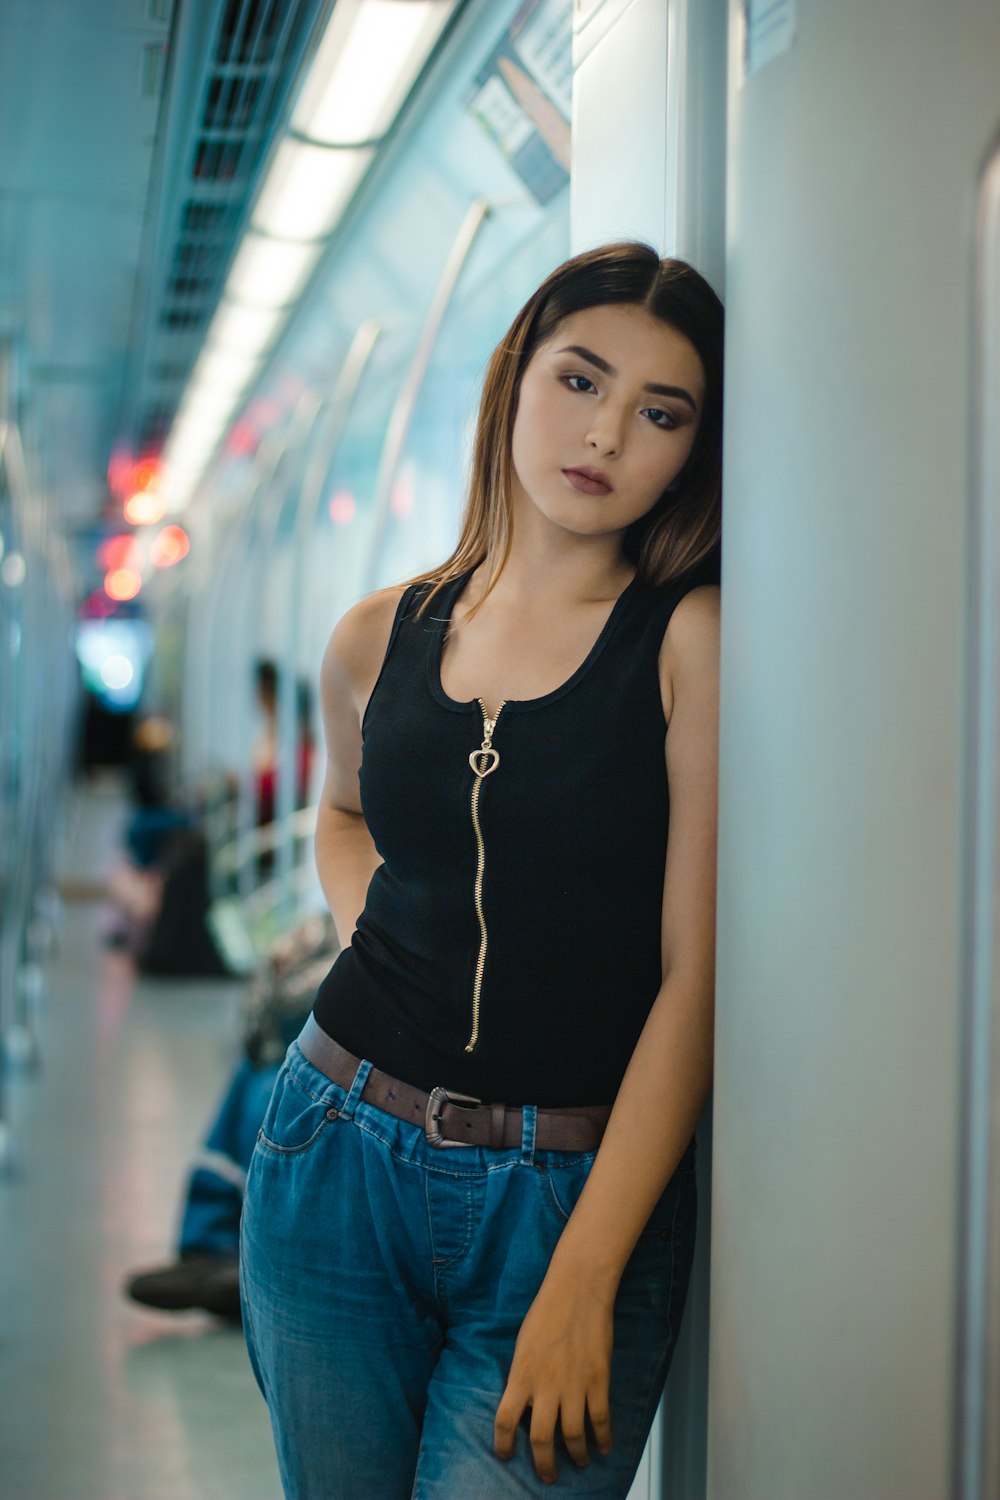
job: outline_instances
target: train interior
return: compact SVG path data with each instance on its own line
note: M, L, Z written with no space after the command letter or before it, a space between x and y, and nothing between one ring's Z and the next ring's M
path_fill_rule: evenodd
M698 267L727 306L715 1085L697 1130L699 1214L694 1270L669 1379L628 1500L1000 1500L1000 1048L995 1037L1000 558L1000 10L987 0L768 0L3 0L0 30L0 1490L12 1500L273 1500L281 1492L269 1423L242 1341L235 1259L242 1183L271 1080L338 948L312 849L325 765L318 673L333 625L362 596L433 568L455 548L485 367L518 308L555 265L597 243L636 238Z

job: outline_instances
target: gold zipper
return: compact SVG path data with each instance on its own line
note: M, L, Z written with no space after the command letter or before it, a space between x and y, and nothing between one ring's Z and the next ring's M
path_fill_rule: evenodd
M494 717L490 719L485 701L479 698L484 724L484 737L480 748L470 753L469 762L474 774L474 779L471 796L471 810L478 850L478 860L474 895L476 911L480 926L481 938L474 983L472 1005L472 1032L464 1050L471 1054L478 1040L480 995L487 951L487 931L482 900L482 887L485 864L485 848L478 813L478 801L483 780L496 769L499 763L499 752L492 746L492 738L497 720L507 700L501 702Z

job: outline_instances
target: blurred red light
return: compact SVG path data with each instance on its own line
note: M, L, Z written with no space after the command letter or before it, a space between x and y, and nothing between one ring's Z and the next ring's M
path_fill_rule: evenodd
M81 619L103 619L114 613L117 606L102 590L95 590L82 601L78 612Z
M390 496L390 508L394 515L401 518L407 517L412 513L414 505L414 489L411 479L402 476L393 483Z
M141 576L131 568L120 568L107 572L104 581L104 589L109 598L118 601L124 601L136 597L140 591L142 584Z
M126 449L121 447L113 450L109 461L107 473L109 489L115 498L122 499L127 492L131 482L133 462L132 454Z
M129 495L124 504L124 519L134 525L147 525L154 524L162 518L166 509L165 501L154 491L146 490L139 490Z
M107 538L98 549L98 562L106 571L133 566L136 549L135 537L130 533L121 533Z
M158 457L148 456L135 462L130 475L129 488L134 491L146 490L154 486L158 482L162 466Z
M246 421L240 421L233 426L226 443L227 452L238 455L248 455L254 453L259 445L260 435L256 428Z
M246 413L246 421L251 425L260 428L267 428L274 425L281 419L284 409L278 402L271 398L261 396L253 401Z
M353 519L356 512L356 503L353 496L349 492L339 491L331 497L328 509L332 520L337 524L346 525Z
M172 525L166 527L153 539L150 549L150 559L156 567L164 568L174 565L187 555L190 549L190 541L182 526Z

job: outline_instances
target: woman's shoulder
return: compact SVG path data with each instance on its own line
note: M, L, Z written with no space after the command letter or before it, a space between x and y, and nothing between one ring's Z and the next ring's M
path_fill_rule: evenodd
M655 583L647 577L643 591L647 609L666 631L676 615L701 617L719 613L721 597L721 560L718 545L699 561L669 578Z
M348 677L353 684L363 684L377 674L387 649L398 606L408 586L401 584L381 589L365 596L349 607L334 626L323 659L323 676L335 675Z

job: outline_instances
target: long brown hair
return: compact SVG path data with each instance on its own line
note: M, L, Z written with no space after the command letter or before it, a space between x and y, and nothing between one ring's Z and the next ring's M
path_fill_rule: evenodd
M512 542L511 461L513 429L521 378L534 352L554 334L562 319L590 307L612 304L639 305L688 339L700 357L706 379L702 414L692 450L679 474L650 510L626 529L623 550L645 582L660 586L704 561L719 543L721 534L723 341L724 314L721 301L706 280L685 261L659 258L653 246L635 240L605 244L572 257L554 270L526 302L490 358L484 380L475 435L468 493L458 543L444 563L406 582L433 582L417 613L422 614L442 585L491 557L492 570L480 600L468 613L474 614L494 586L508 558Z

